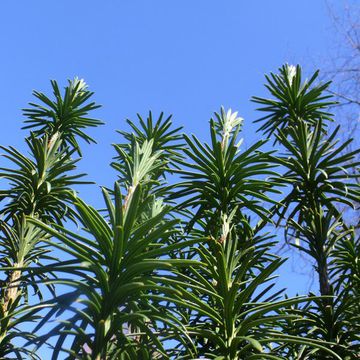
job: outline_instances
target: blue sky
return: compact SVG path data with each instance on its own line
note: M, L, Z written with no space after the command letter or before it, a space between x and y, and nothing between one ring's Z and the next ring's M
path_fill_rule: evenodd
M303 0L299 1L280 0L270 1L157 0L153 1L105 1L79 0L49 1L2 1L0 7L0 20L1 78L0 91L1 123L0 144L22 147L25 133L19 130L23 119L21 111L32 98L31 93L33 89L49 92L49 79L55 79L64 86L67 79L76 76L84 78L95 93L94 99L104 106L95 114L107 124L91 132L98 141L98 146L83 146L84 157L80 166L99 184L112 183L114 174L106 167L114 153L110 145L119 139L114 130L125 128L124 118L134 118L137 112L145 115L150 109L156 114L162 111L173 114L175 124L184 126L185 132L194 132L204 139L207 134L209 117L223 105L238 111L245 120L244 132L245 144L250 144L259 137L251 122L259 116L249 99L253 95L265 95L264 74L273 71L286 62L303 64L307 69L314 70L326 57L332 46L332 27L324 1Z
M184 131L195 133L202 139L207 139L208 118L223 105L238 111L245 120L243 137L247 146L261 137L252 123L259 115L249 100L252 95L265 95L264 74L274 71L284 63L301 63L308 72L322 67L334 49L334 30L325 2L321 0L247 0L216 1L212 0L132 0L114 1L75 0L51 1L46 0L22 1L3 0L0 5L0 66L1 72L0 95L1 121L0 145L13 145L24 150L21 111L32 99L31 93L33 89L49 92L49 79L55 79L65 86L66 79L78 76L85 79L95 94L94 99L104 106L95 114L107 124L90 132L99 141L97 146L82 145L84 158L78 167L99 185L111 185L115 179L115 173L108 165L115 154L110 144L119 140L114 130L125 128L124 118L134 119L137 112L145 115L151 109L155 115L161 111L173 114L175 125L184 126ZM281 284L289 287L290 293L306 292L311 284L308 275L300 275L300 269L292 271L303 263L297 258L283 267ZM94 184L81 191L81 195L94 206L101 206L100 193Z

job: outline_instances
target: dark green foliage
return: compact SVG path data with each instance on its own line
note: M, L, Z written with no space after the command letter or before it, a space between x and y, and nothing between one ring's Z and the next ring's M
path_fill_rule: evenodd
M98 126L100 121L84 118L87 112L97 107L93 103L82 106L93 94L86 90L86 84L78 80L70 81L62 99L57 82L52 82L56 99L54 103L41 93L35 92L35 96L42 101L43 105L32 104L36 109L25 110L25 115L29 117L24 123L31 123L24 128L42 127L32 133L25 139L30 153L30 157L24 155L12 147L1 147L4 152L3 157L11 161L12 167L0 169L0 176L8 181L8 187L0 192L0 199L3 203L0 214L4 218L0 219L0 263L5 276L1 283L0 326L0 356L8 358L12 355L21 360L21 354L26 354L31 358L39 358L26 347L14 345L12 339L19 338L26 340L34 340L34 335L19 330L19 325L37 320L36 311L47 305L30 307L28 305L29 286L42 301L42 292L38 282L45 284L50 293L54 295L54 273L43 266L44 262L55 260L50 247L46 242L49 236L28 221L37 218L45 223L63 224L66 219L76 221L77 215L71 207L75 192L72 188L73 185L89 183L79 180L85 174L70 174L75 169L77 161L72 159L73 152L79 151L75 136L80 136L89 142L93 140L81 130L89 126ZM22 343L19 339L16 344Z
M55 101L38 92L33 93L42 103L25 110L27 127L35 130L25 139L31 155L25 156L12 147L2 148L13 166L1 169L0 174L10 185L0 192L2 221L0 231L1 298L0 315L0 359L38 359L39 347L50 346L53 359L123 360L144 359L203 359L348 360L357 359L360 352L359 240L342 209L351 209L359 200L358 174L354 160L360 150L346 151L349 141L340 145L336 139L339 127L330 132L328 124L332 119L326 108L333 103L324 92L330 84L316 85L317 71L308 81L302 82L301 68L284 65L278 74L271 74L266 85L274 99L253 98L267 114L260 119L265 137L272 137L281 149L265 153L262 149L267 140L261 140L244 150L239 139L243 120L230 110L221 109L210 122L210 144L203 143L195 136L182 135L162 113L155 121L151 111L145 120L138 114L139 125L129 120L130 132L119 131L123 142L114 145L116 155L111 165L119 174L112 189L102 188L105 210L96 210L78 197L72 186L83 183L81 174L74 174L77 160L73 159L74 152L81 154L77 138L95 142L83 129L100 125L100 121L87 116L98 106L88 101L92 95L82 80L70 81L63 96L56 82L52 82ZM311 258L319 281L319 296L312 294L290 298L285 295L286 289L276 289L274 278L285 260L274 254L282 236L274 235L277 226L284 227L284 240ZM78 231L71 230L65 225L68 218L82 226ZM34 323L33 332L24 331L24 323ZM39 299L35 305L31 289Z
M332 120L329 114L320 110L331 103L322 101L328 97L320 94L329 84L314 87L307 95L300 92L295 96L301 74L299 66L296 70L285 65L277 76L273 76L278 87L278 92L272 90L277 87L270 81L269 90L278 99L280 91L287 104L286 117L283 113L283 103L270 100L254 98L256 102L260 102L267 105L270 112L267 123L261 128L268 135L274 134L276 139L285 149L283 155L274 157L274 162L281 165L286 170L276 178L277 182L288 185L289 191L278 206L273 208L274 214L278 216L278 224L285 220L285 236L288 241L294 241L293 245L310 256L315 262L315 268L319 282L320 294L332 297L315 300L313 304L303 309L303 313L309 317L308 327L304 330L296 329L309 334L316 339L322 339L335 344L329 347L344 359L353 359L359 352L359 342L358 313L353 305L360 303L356 284L349 286L343 275L351 272L356 247L351 237L351 228L345 221L340 206L347 206L353 209L360 197L360 187L356 180L359 176L355 159L360 150L346 151L351 139L341 144L336 139L340 126L328 135L326 129L326 121ZM306 359L333 359L330 355L320 350L296 349ZM344 254L349 267L344 271L342 257ZM311 80L300 87L304 89L317 77L316 72ZM351 252L339 251L346 244Z
M76 184L83 184L90 183L78 180L86 174L69 175L76 167L76 162L80 159L74 160L71 157L75 150L69 151L61 147L63 140L57 132L50 139L47 134L40 138L36 138L33 133L25 140L30 150L31 158L25 156L15 149L11 147L7 148L1 147L5 152L3 156L9 159L17 168L0 168L0 176L8 180L11 188L0 191L0 200L6 200L7 202L0 211L0 213L7 219L17 214L22 214L34 216L43 220L46 222L55 221L60 224L67 217L75 221L75 216L72 210L68 205L74 192L71 187Z
M266 75L267 82L265 86L274 98L272 99L267 99L253 96L252 100L262 106L258 110L268 113L263 117L255 121L258 122L265 122L257 131L262 131L269 137L274 134L279 130L285 130L291 126L297 126L298 120L302 120L312 126L316 125L320 119L332 120L331 114L324 110L336 102L330 100L332 95L324 95L325 90L329 87L330 82L318 85L314 84L318 76L319 71L315 72L309 80L302 81L302 71L300 66L294 66L284 65L279 70L279 74L270 73L270 77Z
M88 143L96 141L82 130L88 127L96 127L103 124L101 121L87 117L88 113L100 107L93 102L87 102L93 94L87 88L87 84L81 79L76 78L73 80L69 80L63 96L56 81L52 80L51 83L55 99L52 100L44 94L34 90L33 95L41 102L40 104L30 103L31 108L24 109L24 114L28 119L23 122L26 124L22 129L36 129L34 132L36 136L41 136L47 134L50 136L59 132L64 140L63 147L65 148L69 145L77 150L81 154L79 146L76 137L80 137Z
M220 115L216 113L217 123L210 119L210 126L211 144L201 144L194 134L191 138L184 135L187 145L183 152L192 160L182 163L188 169L177 171L185 180L174 187L179 188L170 198L187 197L180 206L184 208L198 208L192 222L206 217L207 227L211 227L215 219L220 219L221 214L228 214L236 207L239 215L243 209L249 213L253 213L265 219L269 214L263 202L275 202L265 193L278 191L274 189L274 182L265 181L263 177L276 174L273 170L274 165L269 162L269 153L263 153L260 149L265 141L259 141L246 150L241 152L238 136L241 124L240 119L230 112L226 114L222 108Z
M291 187L291 191L283 201L283 212L287 210L292 202L297 204L288 216L291 220L297 215L301 215L301 209L308 207L323 206L338 216L340 212L336 210L340 203L353 207L355 202L359 199L360 194L359 185L352 180L360 176L356 174L350 174L349 170L359 165L354 160L360 149L350 152L342 153L352 140L348 141L336 147L338 142L335 138L339 130L339 126L327 137L322 131L322 122L320 118L313 128L304 121L299 120L296 126L288 127L285 135L280 129L276 135L279 141L286 149L284 154L273 159L274 162L284 166L287 170L286 174L282 174L276 180Z
M124 207L119 186L115 184L113 204L107 191L103 191L110 223L106 222L98 212L80 200L74 200L83 227L93 238L83 237L57 226L55 230L36 221L47 232L61 240L64 245L55 245L73 255L78 260L78 264L56 266L57 271L73 274L75 270L79 279L63 280L64 283L80 291L77 301L85 304L84 308L73 307L74 316L67 322L58 326L50 335L60 335L53 357L56 357L70 328L78 332L69 351L70 358L84 358L108 357L131 358L137 351L145 352L149 356L156 351L164 355L164 350L161 344L161 333L155 330L160 326L155 322L170 321L166 316L166 309L152 307L152 296L156 297L158 293L170 293L175 290L165 287L167 276L161 274L161 270L170 270L179 266L190 266L195 262L166 258L170 250L185 247L189 243L167 244L170 236L179 231L176 226L177 220L166 219L169 208L165 206L151 210L152 215L143 216L149 207L143 207L143 197L141 185L137 185ZM55 310L62 311L62 305L57 305L47 316L51 316ZM86 343L93 356L83 353ZM152 201L153 208L159 206ZM86 334L81 329L89 329Z

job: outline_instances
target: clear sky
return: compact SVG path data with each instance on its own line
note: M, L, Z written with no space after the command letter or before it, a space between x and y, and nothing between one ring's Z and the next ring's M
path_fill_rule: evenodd
M207 138L209 117L223 105L237 111L245 119L244 138L247 145L260 138L251 122L259 116L249 99L253 95L265 95L264 74L273 71L286 62L303 64L308 71L320 68L333 49L334 29L324 0L228 0L224 1L204 0L109 0L105 1L85 0L67 0L57 1L41 0L25 1L3 0L0 4L0 102L1 116L0 145L13 145L24 150L23 138L27 133L19 131L23 121L21 110L32 98L31 93L33 89L49 92L49 79L55 79L65 86L66 79L78 76L85 79L95 94L94 99L104 106L95 114L107 124L90 132L98 141L98 145L82 145L84 159L80 162L80 169L99 185L111 185L115 179L115 172L108 166L114 153L110 144L119 140L114 129L124 129L124 118L134 118L137 112L145 115L150 109L156 114L162 111L173 114L175 125L183 125L186 132L193 132L203 139ZM292 260L283 268L281 284L288 286L290 294L307 292L310 282L307 275L301 276L298 261ZM99 190L94 184L81 191L81 195L94 206L101 206ZM0 159L0 167L4 164L5 159Z
M94 99L104 106L95 114L107 124L91 132L98 141L98 146L83 146L84 158L81 165L99 185L112 182L114 174L108 171L107 165L114 154L110 144L118 139L114 130L124 128L124 118L135 118L136 113L146 114L150 108L156 114L162 111L173 114L176 125L183 125L186 132L193 132L202 137L207 135L209 117L223 105L237 111L245 119L244 136L246 145L257 139L252 121L260 115L254 111L255 106L249 100L252 95L264 95L264 74L273 71L286 62L303 64L310 71L320 65L332 46L332 26L323 0L260 0L243 1L185 0L148 0L96 1L90 0L24 1L2 1L0 5L0 66L1 72L0 95L1 121L0 144L22 146L25 133L19 131L22 120L21 109L32 99L31 93L33 89L49 92L49 79L55 79L65 86L66 79L78 76L85 79L95 93Z

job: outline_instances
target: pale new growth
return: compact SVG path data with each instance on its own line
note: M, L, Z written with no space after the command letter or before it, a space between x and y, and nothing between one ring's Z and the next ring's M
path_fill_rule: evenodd
M287 76L290 84L292 84L293 80L293 79L296 75L297 71L296 66L292 65L287 65Z
M238 117L238 112L232 112L232 109L229 109L225 114L225 110L222 106L221 110L222 126L223 126L222 133L222 144L221 144L223 149L225 148L232 132L237 126L242 124L244 118Z
M72 80L71 84L73 88L77 87L77 88L76 92L79 93L83 92L87 90L88 86L84 79L80 79L77 77L75 77L74 80Z
M225 213L221 215L222 219L222 229L220 239L220 243L224 243L227 239L231 230L232 226L232 221L235 214L237 210L237 208L234 208L232 212L228 215Z

